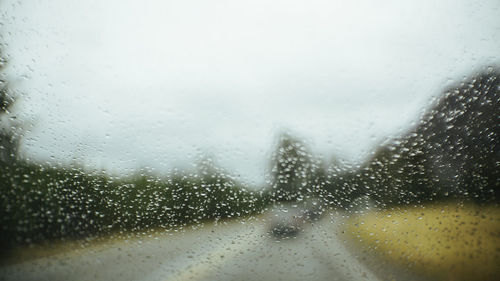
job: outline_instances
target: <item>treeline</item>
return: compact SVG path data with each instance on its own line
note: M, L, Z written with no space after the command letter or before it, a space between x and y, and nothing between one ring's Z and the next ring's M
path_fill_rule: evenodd
M266 200L262 193L249 191L244 187L216 169L189 174L174 172L163 178L142 174L127 178L115 179L104 174L92 174L78 169L60 168L18 161L10 165L3 165L0 177L0 216L1 240L5 246L27 243L39 242L52 239L74 237L79 238L110 233L132 232L157 228L171 229L209 220L236 217L258 213L264 209Z
M374 155L360 170L360 182L364 187L363 192L367 194L381 205L408 204L450 199L467 199L479 202L500 202L500 73L498 69L490 68L445 91L432 108L425 114L416 127L403 136L378 149Z
M279 142L273 160L273 170L272 197L278 200L296 200L305 197L315 196L323 199L324 204L349 209L367 206L387 207L396 205L415 204L438 200L459 199L473 200L477 202L500 202L500 73L498 69L490 68L445 91L442 95L420 120L417 126L404 135L396 138L378 148L368 160L357 168L350 168L334 163L327 163L311 154L303 142L288 135L284 134Z

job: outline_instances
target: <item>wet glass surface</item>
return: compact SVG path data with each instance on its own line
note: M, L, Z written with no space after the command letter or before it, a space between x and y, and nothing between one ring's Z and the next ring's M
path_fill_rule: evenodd
M495 280L500 272L500 219L499 198L500 176L500 68L498 54L500 43L500 2L455 1L402 3L398 1L221 1L92 1L56 0L48 2L0 0L0 248L0 280Z

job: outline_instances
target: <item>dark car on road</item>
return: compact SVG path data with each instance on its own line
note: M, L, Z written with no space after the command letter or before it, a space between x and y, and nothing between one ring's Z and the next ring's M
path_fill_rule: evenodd
M268 227L269 231L274 237L281 238L294 237L304 230L306 224L319 219L322 213L320 206L316 201L308 201L306 202L302 202L286 203L277 205L270 211L268 219Z
M297 235L303 228L305 221L303 210L296 205L288 204L274 207L270 212L269 223L269 231L273 236L281 238L289 237L293 237Z

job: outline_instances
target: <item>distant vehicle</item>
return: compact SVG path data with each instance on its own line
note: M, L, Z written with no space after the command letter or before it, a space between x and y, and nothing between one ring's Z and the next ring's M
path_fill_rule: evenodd
M302 231L304 226L305 220L303 209L298 207L297 205L289 204L278 206L274 207L270 213L269 224L269 231L274 237L281 238L294 237Z
M314 221L320 218L322 212L320 204L311 200L306 202L297 202L281 204L274 207L271 211L269 217L269 231L274 237L281 238L294 237L304 230L306 223Z

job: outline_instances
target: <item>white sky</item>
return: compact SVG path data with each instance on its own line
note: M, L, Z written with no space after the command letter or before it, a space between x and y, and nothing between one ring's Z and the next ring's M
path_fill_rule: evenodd
M15 88L23 93L17 113L33 125L22 145L27 156L44 161L79 162L91 167L120 171L147 166L162 172L175 167L184 167L197 160L201 152L211 154L220 166L252 183L262 184L276 134L285 128L306 139L313 151L327 158L335 156L349 162L358 162L381 141L406 129L416 120L432 96L436 96L445 87L480 68L500 61L500 1L415 1L255 0L251 1L217 0L80 1L76 0L20 1L2 0L0 4L1 17L0 30L10 55L9 76Z

